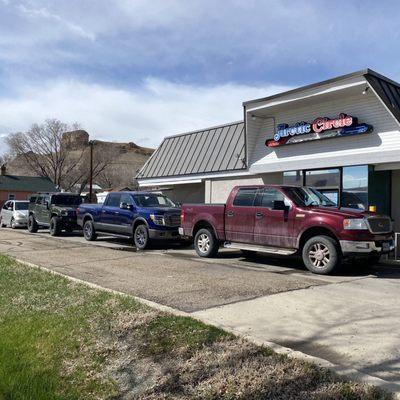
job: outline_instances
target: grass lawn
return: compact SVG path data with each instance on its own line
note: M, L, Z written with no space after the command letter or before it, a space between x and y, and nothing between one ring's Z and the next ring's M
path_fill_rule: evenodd
M130 298L91 288L59 276L19 264L8 257L0 255L0 400L44 399L264 399L390 399L391 395L359 383L343 381L328 371L305 362L278 355L267 348L256 346L218 329L188 318L172 316L142 305Z

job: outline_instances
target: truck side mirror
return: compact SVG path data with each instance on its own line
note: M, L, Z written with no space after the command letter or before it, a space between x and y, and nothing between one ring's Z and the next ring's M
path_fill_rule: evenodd
M273 210L287 211L289 207L286 205L284 201L280 200L275 200L273 204Z

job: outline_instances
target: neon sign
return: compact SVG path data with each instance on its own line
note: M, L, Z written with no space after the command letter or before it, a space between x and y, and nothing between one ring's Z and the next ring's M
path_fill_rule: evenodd
M371 132L372 130L372 126L364 123L359 124L357 118L351 116L344 113L341 113L338 118L333 119L325 117L318 117L311 123L302 121L290 126L287 124L277 124L277 130L272 140L267 140L265 144L269 147L276 147L287 144L299 143L316 140L336 137L356 135Z

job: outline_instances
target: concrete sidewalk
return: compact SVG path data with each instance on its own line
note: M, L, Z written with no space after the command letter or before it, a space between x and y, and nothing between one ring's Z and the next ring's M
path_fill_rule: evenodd
M107 288L126 293L188 313L194 317L245 336L258 343L273 344L286 347L320 359L339 367L338 372L354 370L371 377L384 380L383 386L390 390L400 392L400 269L395 266L380 266L366 271L349 268L344 275L327 277L313 275L307 271L294 259L270 259L266 257L246 261L239 252L225 251L216 259L202 260L195 256L193 250L173 249L160 249L144 252L136 252L128 242L102 240L92 243L85 242L80 236L53 238L47 234L31 235L23 231L0 229L0 251L24 261L45 267L51 270Z

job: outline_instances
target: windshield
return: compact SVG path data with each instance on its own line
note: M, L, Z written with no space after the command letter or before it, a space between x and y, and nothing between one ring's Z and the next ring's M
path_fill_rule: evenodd
M286 187L285 190L289 196L295 203L298 206L321 206L336 207L337 205L327 197L315 189L311 188L303 187Z
M29 202L16 202L15 205L15 210L28 210L29 204Z
M52 197L51 203L55 205L56 205L77 206L81 204L82 200L80 196L78 195L57 195Z
M133 196L136 204L143 207L177 207L169 198L163 195L157 194L137 194Z

